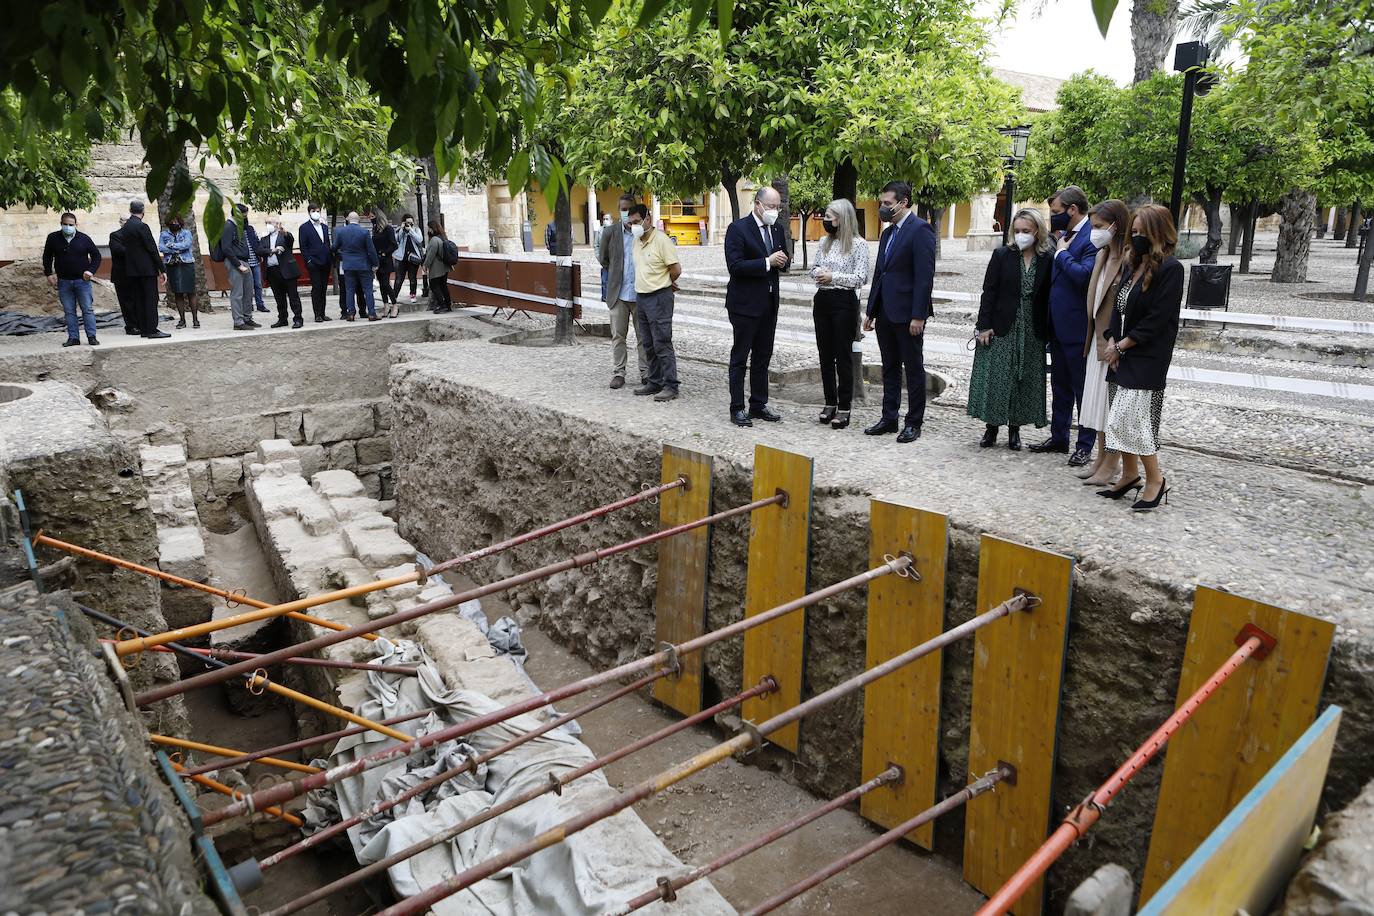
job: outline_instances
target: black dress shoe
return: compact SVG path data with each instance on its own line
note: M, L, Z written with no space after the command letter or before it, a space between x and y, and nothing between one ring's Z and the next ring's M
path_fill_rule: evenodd
M90 337L88 340L88 344L91 346L96 346L100 345L100 341L94 337Z
M921 434L921 428L918 426L906 425L896 439L897 443L909 443L919 438Z
M67 347L80 346L80 339L68 339L61 345L65 348Z
M766 405L756 409L751 408L748 412L748 416L755 419L759 419L768 422L779 422L783 417Z
M1091 459L1091 452L1080 448L1075 450L1067 462L1070 467L1082 467L1087 465Z
M730 415L731 422L735 425L742 427L752 427L753 423L748 414L745 410L731 410Z
M1064 441L1056 440L1052 437L1031 445L1030 444L1029 449L1032 453L1069 453L1069 448L1068 443Z
M280 320L275 322L270 325L271 328L279 328L288 326L288 322L284 320Z
M894 433L899 431L895 420L881 420L863 430L865 435L875 436Z
M168 333L159 331L154 331L154 332L142 335L143 338L148 339L156 339L169 338L173 336Z
M662 387L651 383L646 383L640 387L633 390L633 394L639 396L646 396L655 395L662 391Z
M985 428L985 432L979 443L980 448L987 448L992 447L996 443L998 432L998 426L989 424Z
M250 318L250 319L244 323L249 327L255 329L262 327L260 324Z
M1020 435L1019 427L1012 426L1008 428L1008 437L1007 446L1009 450L1019 451L1023 448Z
M303 321L300 319L295 319L291 325L292 329L299 329L303 327Z
M623 376L613 376L609 386L612 389L621 389L625 384Z
M132 328L126 328L125 331L126 335L133 336L139 336L142 334L139 330Z

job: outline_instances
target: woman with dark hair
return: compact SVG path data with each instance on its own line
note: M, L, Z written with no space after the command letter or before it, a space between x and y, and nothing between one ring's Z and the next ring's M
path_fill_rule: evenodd
M198 306L195 285L193 239L181 216L173 215L169 221L168 226L161 231L158 247L163 257L167 275L167 288L179 317L176 329L186 328L186 313L189 308L192 314L193 326L199 329Z
M1121 269L1126 256L1131 214L1125 203L1117 199L1108 199L1087 211L1091 222L1091 240L1098 250L1086 294L1089 330L1084 349L1086 364L1084 392L1080 409L1080 423L1097 431L1097 455L1090 467L1078 475L1086 485L1105 486L1112 482L1120 462L1119 456L1106 448L1106 424L1108 412L1107 381L1107 342L1104 336L1113 311L1115 294L1119 286Z
M415 303L417 290L417 272L423 259L424 242L422 234L411 214L407 213L402 215L397 246L393 255L397 270L394 289L394 295L398 297L403 280L409 279L409 303Z
M969 384L968 415L981 419L987 425L979 447L993 447L1000 425L1008 426L1008 449L1021 450L1020 427L1029 422L1040 428L1047 424L1045 401L1045 338L1048 321L1049 278L1054 246L1043 216L1037 209L1018 210L1012 221L1013 243L994 250L987 269L975 328L976 350Z
M1169 210L1157 203L1139 207L1132 223L1130 247L1109 325L1106 331L1109 397L1110 401L1106 432L1106 448L1122 453L1122 473L1118 485L1097 493L1116 500L1133 490L1141 490L1131 509L1139 511L1151 510L1166 500L1169 488L1158 463L1159 433L1167 375L1177 334L1184 286L1184 269L1173 254L1178 236ZM1138 465L1144 465L1145 478L1142 485Z
M381 315L384 318L393 318L398 316L397 297L400 285L399 278L393 287L391 278L396 269L394 254L398 244L395 229L391 226L385 213L379 209L373 211L373 240L378 256L378 266L376 271L382 303L385 307Z
M424 253L422 264L427 280L431 301L431 311L438 313L451 312L451 300L449 295L447 279L449 267L443 258L443 247L447 237L442 224L437 220L431 220L429 224L430 238Z

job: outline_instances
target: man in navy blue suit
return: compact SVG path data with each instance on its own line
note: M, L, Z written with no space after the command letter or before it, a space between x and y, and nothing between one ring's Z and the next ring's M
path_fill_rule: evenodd
M1049 318L1052 403L1050 437L1029 447L1032 452L1070 453L1070 430L1075 409L1082 406L1086 366L1084 344L1090 328L1086 303L1087 288L1095 263L1097 248L1091 241L1087 198L1078 186L1067 186L1050 198L1051 228L1059 240L1052 264L1049 299ZM1077 438L1068 463L1075 468L1089 462L1097 431L1084 427L1080 422Z
M925 322L933 313L932 295L937 242L931 226L912 212L912 188L904 181L891 181L881 191L879 217L889 225L880 236L877 261L866 308L865 330L876 330L882 363L883 397L881 418L863 431L870 437L897 432L903 375L907 387L908 411L896 442L909 443L920 437L926 402L926 381L923 363L923 337Z
M779 421L782 417L768 406L768 368L773 350L780 299L779 272L787 268L789 260L781 227L776 224L780 211L780 194L771 187L764 187L757 193L751 214L731 224L727 230L724 246L729 275L725 303L733 334L728 373L731 422L738 426L752 427L752 418L772 422ZM749 394L747 411L744 388L747 366L749 381Z
M359 214L355 211L350 211L346 219L346 224L335 233L334 252L340 258L340 271L344 277L345 294L342 305L345 321L355 320L354 308L358 293L361 288L367 318L371 321L379 320L375 310L373 283L379 259L370 231L361 227Z
M297 242L311 280L311 299L315 323L331 320L326 313L326 293L332 262L332 235L329 228L323 221L323 215L319 205L311 204L309 208L309 219L299 227Z

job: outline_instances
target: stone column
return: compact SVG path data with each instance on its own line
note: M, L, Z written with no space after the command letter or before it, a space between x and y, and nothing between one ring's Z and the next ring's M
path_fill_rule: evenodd
M967 237L967 250L974 251L995 249L1001 244L1002 233L992 228L997 199L996 194L985 192L974 197L970 204L970 227Z
M523 251L522 224L524 216L523 195L511 196L507 183L494 183L487 186L488 214L493 251L497 253L515 253Z
M713 241L717 234L717 228L720 216L720 195L724 192L723 188L719 187L708 194L708 217L707 230L708 234L707 243Z
M952 241L955 237L955 226L958 204L954 203L947 207L944 216L946 227L946 238Z

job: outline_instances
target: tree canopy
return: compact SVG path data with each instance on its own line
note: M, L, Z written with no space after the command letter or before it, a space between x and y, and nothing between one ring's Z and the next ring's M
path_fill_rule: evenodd
M90 163L91 141L84 134L73 137L50 131L42 131L36 136L28 137L23 144L0 142L0 209L20 204L35 207L45 206L54 209L92 208L97 198L85 175ZM14 112L20 105L18 97L11 90L0 91L0 111Z

